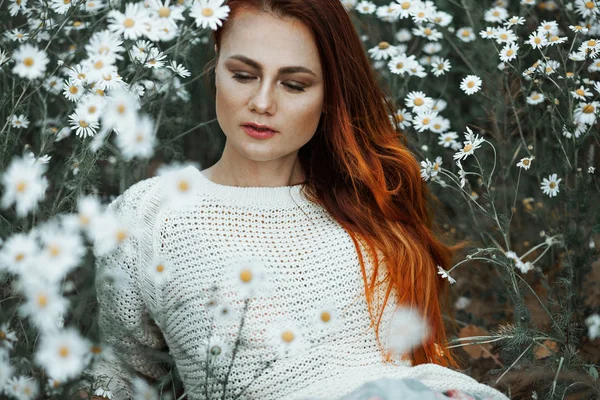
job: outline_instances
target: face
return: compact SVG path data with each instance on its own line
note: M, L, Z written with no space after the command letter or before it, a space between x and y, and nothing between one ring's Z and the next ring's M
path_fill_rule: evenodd
M306 25L295 19L280 19L263 12L247 11L236 16L233 24L229 26L222 37L216 69L216 109L218 122L226 137L226 153L254 161L267 161L295 158L298 150L312 138L318 126L324 103L324 86L320 60L315 41ZM278 132L268 139L258 139L250 136L241 126L248 123L267 125Z

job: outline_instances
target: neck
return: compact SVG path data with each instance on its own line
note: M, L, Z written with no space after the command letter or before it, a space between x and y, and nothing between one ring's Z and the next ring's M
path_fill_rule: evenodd
M256 161L241 157L231 157L226 148L222 156L216 164L204 171L205 175L214 182L223 185L245 187L270 187L289 186L303 183L305 179L300 162L297 155L297 151L288 155L275 160L263 161Z

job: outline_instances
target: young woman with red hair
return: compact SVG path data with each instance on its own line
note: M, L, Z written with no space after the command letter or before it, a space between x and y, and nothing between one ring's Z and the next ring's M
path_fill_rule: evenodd
M330 399L345 396L367 383L386 378L387 383L411 377L439 394L456 388L479 398L506 399L501 393L449 368L458 366L447 346L443 315L443 298L449 282L438 275L437 265L449 270L454 249L435 237L428 201L433 200L420 175L420 166L407 147L406 139L389 119L395 109L378 83L359 38L340 0L229 0L230 16L214 34L216 58L206 71L215 77L216 115L227 141L219 162L207 169L186 168L192 186L198 189L193 201L177 208L160 201L166 189L165 176L143 180L118 197L109 208L132 219L138 234L128 246L98 260L99 278L107 271L118 271L124 282L118 288L98 280L100 323L105 340L117 349L114 359L99 364L93 372L107 384L98 394L111 390L114 398L127 398L131 392L132 373L154 381L166 373L162 365L151 361L151 352L167 349L190 399L215 398L293 399L316 398ZM428 324L429 336L406 357L389 351L387 334L394 310L399 306L416 309ZM207 384L206 361L215 355L207 349L230 349L223 363L211 367L211 379L227 380L226 392ZM281 326L285 327L284 342L305 342L282 356L266 339ZM240 318L214 318L208 306L216 301L244 314L243 324ZM264 276L270 290L264 292L260 282L249 292L240 292L236 276L247 282ZM328 310L322 321L337 320L329 330L317 329L317 311ZM158 263L170 273L159 283L149 271ZM395 392L393 399L408 396L410 391L406 392ZM238 269L249 259L254 260L246 270ZM215 301L213 287L220 288Z

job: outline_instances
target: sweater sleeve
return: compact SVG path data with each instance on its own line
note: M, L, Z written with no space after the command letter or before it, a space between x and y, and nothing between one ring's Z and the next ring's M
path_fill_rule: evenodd
M156 183L156 179L148 179L133 186L111 203L107 208L115 213L119 221L129 228L130 235L113 252L96 256L96 286L98 306L98 321L102 343L110 349L107 356L95 362L90 372L94 380L95 394L115 399L131 398L131 384L134 377L138 376L151 382L165 375L167 371L158 359L165 356L165 342L160 330L151 317L145 302L144 288L141 284L140 273L144 260L140 256L141 230L147 211L144 206L147 194L151 192Z

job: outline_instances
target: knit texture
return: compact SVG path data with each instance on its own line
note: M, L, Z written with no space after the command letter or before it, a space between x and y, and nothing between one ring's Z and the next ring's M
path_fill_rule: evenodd
M241 337L243 345L239 347L230 375L226 396L257 399L333 399L351 392L366 382L380 378L414 378L436 390L460 389L489 399L507 399L501 393L463 374L432 364L413 367L406 360L397 360L394 365L384 364L370 320L364 293L364 283L357 253L350 236L323 208L303 197L301 185L277 187L235 187L214 183L193 167L185 167L195 189L187 203L175 207L165 201L169 175L147 179L132 186L108 206L130 229L133 234L112 253L97 257L97 288L100 326L103 340L115 348L114 357L96 364L91 372L116 399L130 398L132 376L141 376L152 382L167 372L156 360L156 352L173 360L190 399L206 399L204 382L208 340L211 335L231 344L237 338L244 301L235 272L244 259L261 260L270 290L261 290L248 302ZM280 323L293 325L302 346L294 347L292 353L282 358L270 340L272 329ZM213 287L218 287L219 298L234 311L231 318L213 320L210 305L214 297ZM337 323L329 328L319 328L317 315L324 305L333 310ZM385 332L395 307L391 300L383 313L380 334L385 347ZM161 262L168 272L167 278L159 280L151 269ZM213 375L222 379L227 373L229 362L214 367ZM372 264L365 250L361 247L369 271ZM216 387L209 398L219 398L222 394Z

